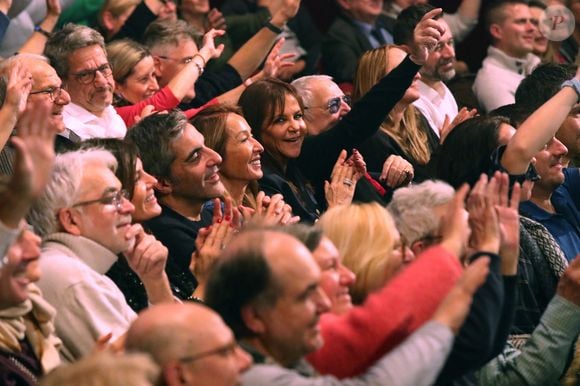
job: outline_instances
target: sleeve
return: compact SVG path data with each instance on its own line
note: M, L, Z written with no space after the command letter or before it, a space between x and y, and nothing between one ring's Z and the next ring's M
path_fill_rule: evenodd
M441 246L437 246L427 250L382 289L369 296L363 305L355 308L341 318L330 315L323 315L321 319L321 330L325 343L323 347L308 357L308 361L322 374L329 374L342 378L355 376L362 373L385 353L390 351L432 317L436 309L460 276L462 269L456 257Z
M10 20L6 14L0 12L0 41L2 41L7 30L10 22Z
M331 129L319 135L306 137L298 161L300 170L308 180L315 181L327 179L341 150L344 149L351 150L373 135L390 111L403 96L420 67L406 57L401 64L384 77L374 86L358 101L354 105L351 111Z
M215 98L212 99L202 106L198 108L192 108L183 112L186 115L187 119L190 119L196 115L201 111L206 108L210 106L217 105L219 104L219 100Z
M242 80L239 73L230 65L226 63L219 72L214 73L210 71L205 71L197 80L195 84L195 90L196 96L191 102L179 104L179 106L183 111L193 108L197 108L203 105L212 99L242 84Z
M147 6L144 1L141 1L134 10L118 32L112 39L116 40L124 38L129 38L136 41L141 42L145 31L148 25L155 21L157 17Z
M156 111L171 110L178 106L180 101L176 98L168 86L166 86L152 96L136 104L127 106L115 107L115 109L119 115L123 120L128 128L135 124L135 116L139 116L144 108L148 105L153 105Z
M471 19L463 17L458 11L457 13L451 14L444 13L443 18L448 24L452 35L456 42L460 42L474 29L478 22L478 19Z
M471 371L479 368L489 361L494 345L500 319L503 313L497 311L503 309L504 303L504 286L500 270L501 258L495 254L478 254L478 257L487 256L491 257L490 266L490 273L483 284L476 292L468 315L459 332L450 355L437 380L437 384L444 384L451 383L455 379Z
M569 192L574 202L576 209L580 211L580 168L576 167L570 167L565 169L565 179L564 186Z
M73 358L78 359L92 352L98 338L109 333L114 335L110 338L114 341L125 333L131 322L136 316L126 303L122 293L114 286L115 292L110 288L103 288L88 280L83 280L67 288L63 296L63 304L58 309L58 314L55 321L58 336L63 340L64 345ZM111 286L115 285L111 281Z
M499 107L514 103L515 99L514 91L509 89L505 82L499 82L492 78L491 74L488 74L484 67L479 70L473 85L473 91L476 96L479 103L485 112L489 112Z
M333 77L335 82L339 83L348 82L352 82L354 77L357 63L361 53L359 48L349 43L354 39L350 35L353 28L345 23L335 23L328 31L322 42L322 52L324 72ZM341 24L346 28L340 28Z
M407 386L427 385L432 384L444 361L451 347L453 340L453 333L449 328L436 322L429 322L394 350L380 359L364 374L358 377L340 380L332 376L321 376L307 377L294 370L272 365L255 365L242 376L242 384L255 386L264 385L321 386L357 386L374 385ZM413 366L407 365L413 362Z
M547 385L556 383L564 370L568 356L577 336L580 332L580 307L556 295L549 304L541 319L539 324L533 332L530 338L520 351L508 348L504 352L481 369L478 374L478 381L481 386L512 386Z

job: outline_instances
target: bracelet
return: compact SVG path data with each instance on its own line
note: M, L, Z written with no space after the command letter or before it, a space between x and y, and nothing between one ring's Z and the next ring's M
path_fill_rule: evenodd
M283 29L279 27L276 26L269 21L271 20L269 20L265 23L264 27L268 29L278 35L282 33L283 31Z
M46 37L46 38L50 38L52 35L51 33L43 29L40 25L36 25L34 28L34 31L39 33Z
M568 87L570 87L574 89L578 97L578 98L580 102L580 80L579 80L576 78L572 78L572 79L565 81L561 84L561 88Z
M198 71L198 77L202 75L204 71L204 69L199 63L192 61L192 62L196 67Z
M199 57L202 61L202 65L204 68L207 64L207 63L205 59L201 54L197 53L192 56L192 60L197 57Z

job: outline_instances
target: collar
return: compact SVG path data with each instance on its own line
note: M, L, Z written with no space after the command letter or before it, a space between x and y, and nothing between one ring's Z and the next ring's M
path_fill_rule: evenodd
M82 236L77 236L62 232L57 232L47 236L43 242L43 247L48 246L58 249L70 256L75 257L82 261L92 269L101 274L105 274L118 259L118 256L100 244L92 240Z
M418 80L418 86L420 95L424 97L434 104L440 104L444 98L434 89L421 80ZM447 92L447 88L443 82L442 82L445 92L444 96Z
M531 201L526 201L521 203L519 207L521 214L538 222L547 221L555 215L546 211Z
M239 344L246 351L252 356L253 360L253 364L257 364L270 365L274 366L283 367L271 357L263 354L256 349L252 344L245 340L241 340ZM303 358L298 361L298 363L289 369L297 372L302 375L306 377L310 377L316 375L316 372L312 366Z
M111 119L112 110L116 113L113 106L108 106L104 111L102 116L100 117L87 110L83 107L70 101L70 103L64 107L64 111L70 116L75 118L82 123L89 123L100 120L105 120L107 121Z
M499 49L490 45L488 48L488 57L495 61L504 67L510 70L523 76L529 75L535 67L539 64L541 60L534 54L530 53L523 59L511 57Z

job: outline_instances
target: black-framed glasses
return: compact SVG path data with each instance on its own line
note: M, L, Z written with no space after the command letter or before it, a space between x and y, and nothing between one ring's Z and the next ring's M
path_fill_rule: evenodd
M50 87L42 90L34 91L29 92L29 95L44 94L48 94L51 101L53 102L61 96L63 90L61 86L57 87Z
M343 101L349 106L351 106L352 100L351 96L347 95L343 95L343 96L332 98L328 101L326 105L320 106L312 106L307 108L323 108L328 110L330 114L334 114L338 112L340 108L342 101Z
M233 341L223 346L196 354L184 357L177 359L181 362L190 362L198 360L208 356L216 355L227 356L233 355L238 348L238 344L234 339Z
M92 83L95 79L97 72L101 73L104 77L108 78L108 77L112 76L112 69L109 63L106 63L94 69L89 69L74 73L70 74L75 77L79 83L86 84Z
M191 56L183 58L175 58L164 56L158 55L159 58L165 60L169 60L177 62L186 65L184 64L188 64L192 62L194 58L195 57Z
M97 199L84 201L72 205L72 207L84 206L99 203L103 205L110 205L114 206L117 211L120 211L123 199L128 199L129 195L128 191L124 189L114 192L107 193L103 196Z

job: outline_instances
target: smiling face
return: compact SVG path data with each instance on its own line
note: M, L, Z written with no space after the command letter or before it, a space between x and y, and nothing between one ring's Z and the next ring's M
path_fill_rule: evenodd
M541 20L543 9L534 6L530 6L530 10L532 17L532 22L536 29L533 46L533 53L539 56L541 56L547 51L548 47L548 40L542 33L539 28L539 21Z
M118 207L114 203L107 204L96 202L65 209L70 211L74 222L74 229L70 228L69 233L83 236L100 244L115 254L121 253L129 248L130 242L125 235L130 228L134 207L128 199L122 198ZM102 197L110 197L121 189L121 183L110 169L101 163L89 163L84 168L80 186L81 186L77 201L79 203L96 200Z
M121 95L125 99L133 104L138 103L150 97L160 90L155 75L154 59L150 56L146 56L134 67L131 73L122 84L116 84L116 92Z
M352 109L344 100L344 94L336 84L332 80L324 79L314 80L311 86L312 98L311 104L308 108L305 118L307 125L309 135L317 135L328 130ZM334 98L340 98L339 107L336 112L330 112L329 105Z
M172 44L161 45L151 48L151 52L154 57L157 80L160 87L165 87L174 77L179 72L184 68L194 55L198 53L198 48L195 42L189 38L181 38L177 46ZM195 91L193 86L183 99L184 102L188 102L195 97Z
M345 313L353 307L352 300L349 292L349 288L355 281L355 274L349 269L343 265L337 249L329 238L323 236L318 246L312 253L313 256L321 271L320 286L328 297L331 303L331 312L337 315L341 315Z
M114 81L110 69L107 76L100 71L96 72L94 78L91 82L85 83L81 82L78 75L99 68L104 68L108 63L106 54L102 47L97 44L78 49L71 54L68 58L69 71L66 82L66 88L70 95L72 102L84 108L88 111L98 116L102 114L107 107L111 105L113 99Z
M431 51L430 51L426 61L420 71L421 75L425 80L440 81L447 81L451 79L455 76L454 62L455 58L454 40L448 25L442 18L436 21L445 28L445 32L436 47Z
M49 106L50 115L48 123L57 133L63 132L65 128L63 121L62 113L64 106L71 102L71 98L67 91L63 89L59 93L57 90L63 85L55 70L46 62L38 60L33 60L30 65L33 82L31 92L35 92L45 90L55 90L52 95L49 93L41 93L33 94L28 96L26 110L31 111L38 110L41 106L45 105Z
M297 158L300 154L302 143L306 134L306 125L303 118L303 112L297 100L291 95L287 94L285 98L284 110L275 114L273 122L262 130L262 142L266 150L276 159L284 163L289 159Z
M536 161L535 165L537 172L541 178L540 180L535 182L534 191L538 188L550 192L554 190L564 182L563 163L563 158L567 153L567 148L556 138L552 138L540 152L536 153L535 157Z
M213 198L222 196L225 190L218 172L222 159L216 152L205 146L203 136L190 124L186 124L182 134L171 143L171 149L175 156L175 158L170 167L170 173L171 177L169 182L171 190L171 195L177 198L184 198L191 201L201 203Z
M495 46L510 56L518 58L523 58L534 49L534 41L536 33L536 28L532 22L532 16L529 7L524 4L509 4L504 7L504 12L505 18L501 24L491 24L490 31L495 40Z
M252 136L251 129L245 119L237 114L231 113L227 115L226 124L227 140L226 140L224 161L220 168L220 173L226 180L238 180L246 182L253 181L260 179L263 175L260 159L264 149L260 143Z
M7 264L0 269L0 309L16 306L28 299L28 285L39 280L40 276L39 264L38 260L40 256L40 238L31 231L25 221L22 221L20 225L21 230L19 236L6 252Z
M137 157L136 162L136 179L131 201L135 208L133 216L133 221L138 222L142 222L150 219L156 217L161 214L162 209L158 203L154 193L154 187L157 182L156 178L144 171L141 160Z

